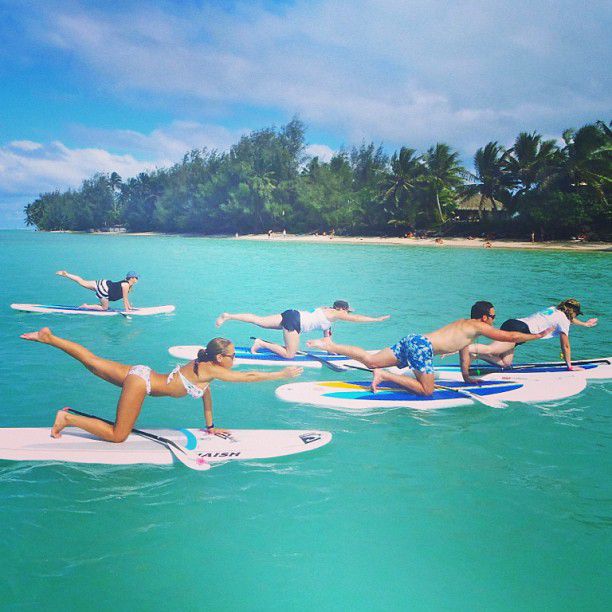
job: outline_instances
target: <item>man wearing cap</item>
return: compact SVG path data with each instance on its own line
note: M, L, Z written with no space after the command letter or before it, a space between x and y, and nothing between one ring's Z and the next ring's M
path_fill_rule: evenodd
M299 347L299 338L301 333L319 330L323 331L324 338L331 335L331 324L339 320L358 323L363 322L377 322L387 320L391 315L376 317L354 314L346 300L336 300L331 307L318 307L313 312L289 309L277 315L261 316L249 313L238 314L222 313L216 320L216 326L219 327L228 320L233 320L251 323L263 328L283 330L285 345L281 345L256 338L250 352L255 353L262 348L266 348L282 357L290 359L294 357Z
M93 280L86 280L77 275L69 273L64 270L60 270L55 274L69 279L77 283L81 286L94 292L100 301L100 304L82 304L79 308L84 308L98 310L108 310L110 302L123 299L125 311L133 309L128 296L132 288L139 279L139 275L133 271L129 271L124 279L120 281L113 281L105 279Z
M560 342L561 351L568 370L582 369L571 364L571 349L569 339L569 333L570 325L573 324L584 327L594 327L597 323L597 318L592 318L584 322L576 318L582 314L580 302L574 298L570 298L563 301L559 304L538 312L526 317L506 320L501 326L500 330L536 334L547 328L552 328L551 332L543 337L543 339L558 337ZM495 341L488 345L478 344L473 344L468 347L471 356L502 367L510 367L513 362L515 348L523 342L516 343Z

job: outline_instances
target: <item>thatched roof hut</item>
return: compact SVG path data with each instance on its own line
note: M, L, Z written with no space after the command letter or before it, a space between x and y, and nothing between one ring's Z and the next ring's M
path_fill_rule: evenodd
M480 194L476 194L458 202L457 207L457 211L479 211L480 201L482 196ZM494 199L495 207L493 206L493 202L488 198L483 201L482 212L500 211L504 210L504 206L502 202Z
M456 212L461 219L468 219L476 217L482 213L489 214L499 212L504 210L504 206L502 202L498 200L494 200L494 205L490 198L486 198L482 203L482 209L480 209L482 195L476 193L475 195L465 198L457 203Z

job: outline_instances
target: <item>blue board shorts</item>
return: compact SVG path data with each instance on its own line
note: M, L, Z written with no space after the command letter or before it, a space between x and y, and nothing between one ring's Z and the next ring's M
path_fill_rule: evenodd
M398 361L398 367L402 368L409 367L414 370L425 373L434 373L433 360L433 348L431 343L426 337L416 334L412 334L403 338L394 345L390 347Z

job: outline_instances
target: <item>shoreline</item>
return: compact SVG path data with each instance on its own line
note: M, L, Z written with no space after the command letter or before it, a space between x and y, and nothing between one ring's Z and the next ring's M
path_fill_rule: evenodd
M578 252L612 252L612 243L606 242L586 242L575 240L535 242L507 239L493 239L488 241L483 238L475 238L471 239L457 237L435 238L414 238L371 236L360 237L356 236L289 234L284 234L277 232L270 234L243 234L229 235L225 234L213 235L191 234L169 234L158 232L80 232L69 230L54 230L48 233L69 233L114 236L173 236L195 238L207 238L255 241L350 244L364 244L403 246L421 246L441 248L449 247L454 248L485 248L485 243L489 242L491 249L540 250L554 250Z

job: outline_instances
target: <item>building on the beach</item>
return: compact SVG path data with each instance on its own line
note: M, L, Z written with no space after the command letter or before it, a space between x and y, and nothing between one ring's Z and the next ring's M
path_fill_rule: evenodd
M459 220L466 221L477 221L484 215L493 215L504 211L504 204L498 200L486 198L481 202L482 197L480 193L475 195L465 198L457 203L455 213Z

